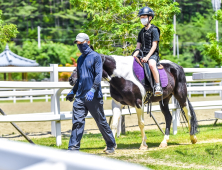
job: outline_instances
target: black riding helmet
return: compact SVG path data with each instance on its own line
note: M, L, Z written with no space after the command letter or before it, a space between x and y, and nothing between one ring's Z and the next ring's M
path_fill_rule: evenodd
M141 15L145 15L152 16L152 20L153 19L155 15L153 10L151 8L147 7L143 7L142 10L141 8L138 14L139 18Z

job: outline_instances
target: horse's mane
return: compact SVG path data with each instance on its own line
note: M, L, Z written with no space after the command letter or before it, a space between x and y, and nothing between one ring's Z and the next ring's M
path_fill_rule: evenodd
M112 56L108 55L100 54L99 52L99 54L102 58L103 59L107 59L111 61L111 62L115 62L115 60Z
M109 75L112 75L114 70L115 68L116 70L116 63L115 59L111 56L102 54L99 54L101 57L104 64L103 63L103 68L105 72Z

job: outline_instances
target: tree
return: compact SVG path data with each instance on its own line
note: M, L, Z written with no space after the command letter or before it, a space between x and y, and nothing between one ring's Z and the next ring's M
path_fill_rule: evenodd
M11 24L5 24L3 20L1 18L2 15L2 11L0 9L0 43L4 43L9 41L11 38L15 38L17 34L18 33L17 28L15 25Z
M18 55L32 60L36 60L37 64L38 62L40 66L49 66L49 64L59 64L64 66L68 63L73 63L72 59L70 58L75 58L73 59L77 60L77 55L79 51L76 46L71 46L60 43L49 42L41 44L41 48L38 48L38 43L35 41L25 41L22 47L13 43L10 43L9 46L10 50L16 54L18 54ZM1 46L0 49L4 50L5 46Z
M222 64L222 37L218 42L216 39L216 33L208 33L207 36L208 40L209 38L209 43L204 45L204 49L203 54L208 56L214 60L216 61L219 66ZM218 10L214 15L213 18L219 20L217 21L222 22L222 10Z
M139 19L137 15L140 8L147 6L151 7L155 12L155 17L152 22L155 25L159 27L161 31L161 35L160 40L161 41L160 48L161 48L160 52L165 48L169 48L171 43L174 31L173 32L172 18L175 13L179 13L179 8L177 7L178 3L172 3L172 0L149 0L151 1L143 0L95 0L70 0L71 3L78 9L83 11L87 13L89 22L84 25L85 31L90 34L91 41L97 49L101 49L105 52L112 51L110 53L121 54L131 54L135 47L138 34L142 26ZM108 49L108 51L103 50ZM130 46L127 48L125 47Z
M213 12L213 9L211 4L211 0L180 0L176 0L176 3L177 1L181 10L181 12L178 16L177 14L177 22L185 24L191 22L192 18L198 13L203 16L211 12Z
M75 64L77 60L77 56L79 56L79 51L77 47L78 46L71 46L60 43L49 42L41 44L41 48L38 48L38 43L35 41L25 41L22 47L18 45L14 45L16 44L13 42L11 42L7 45L9 45L9 49L16 54L23 57L34 60L41 66L49 66L49 64L58 64L61 66L66 66L70 64ZM28 73L28 80L32 79L41 80L48 76L49 79L49 73ZM15 80L20 80L22 79L21 74L16 73L12 73L12 79ZM5 45L1 44L0 45L0 53L5 49ZM3 77L1 73L0 76L0 80L3 80Z
M41 39L46 41L50 41L61 42L67 44L73 44L73 40L81 28L81 26L86 17L85 13L78 11L70 4L68 0L25 0L18 0L14 1L10 0L0 0L1 8L3 12L3 17L6 23L11 23L16 24L20 33L16 39L13 40L18 44L22 46L22 42L32 39L37 39L37 26L41 26Z

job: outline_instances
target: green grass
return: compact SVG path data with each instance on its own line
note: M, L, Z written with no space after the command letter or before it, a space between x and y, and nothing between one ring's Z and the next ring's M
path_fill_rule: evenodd
M147 154L143 155L144 156L150 157L158 159L163 159L167 161L175 160L179 160L180 162L187 163L188 165L193 163L205 165L209 166L216 166L221 167L222 165L222 142L217 142L219 143L208 143L196 145L192 145L173 147L175 148L169 148L165 150L152 151Z
M161 149L153 151L147 151L146 153L142 154L138 154L130 156L125 156L115 157L118 159L128 161L135 163L139 163L150 168L159 169L158 166L160 165L153 165L148 163L150 158L154 158L157 162L159 160L164 162L168 162L170 164L168 165L178 162L182 163L188 166L191 164L201 165L208 166L222 167L222 142L217 142L215 143L208 143L192 145L187 145L172 147L165 149ZM164 165L165 166L167 166L162 169L171 169L172 167Z
M185 169L180 167L172 167L170 163L174 163L178 161L187 165L193 164L220 167L222 166L222 142L202 143L200 142L212 140L222 139L222 124L217 124L217 126L209 125L203 125L199 127L200 133L196 135L198 140L197 144L193 145L190 143L189 134L186 129L178 128L178 135L172 135L171 133L170 140L168 143L168 148L154 150L152 149L142 152L138 154L133 154L130 150L128 155L124 154L124 155L119 154L110 157L117 159L137 163L150 168L159 170L164 169L174 170L175 169ZM105 147L105 143L103 139L101 134L84 134L81 143L81 151L84 152L96 154L104 156L102 151ZM118 144L118 148L116 151L118 154L118 149L120 153L122 149L139 149L141 142L141 135L140 131L135 131L133 132L127 132L123 135L116 139L116 143ZM37 144L52 147L60 149L67 149L69 137L63 136L62 141L62 146L58 147L55 145L56 141L54 137L46 138L37 138L32 140ZM147 139L147 143L150 148L158 148L159 145L163 138L163 136L159 130L146 130ZM170 164L168 165L159 165L153 164L148 162L149 158L157 160L161 160Z

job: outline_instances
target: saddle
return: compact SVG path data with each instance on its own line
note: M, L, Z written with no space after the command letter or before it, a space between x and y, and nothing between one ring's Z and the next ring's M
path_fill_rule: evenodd
M147 112L148 114L149 112L151 117L152 115L151 113L152 101L151 97L153 93L154 95L154 82L155 82L151 71L149 66L148 63L142 63L140 59L143 58L143 53L141 50L137 49L138 50L141 52L142 56L140 56L134 57L133 68L133 72L135 76L138 80L144 87L146 91L146 95L144 97L144 104L148 103ZM168 77L163 65L159 64L161 65L157 66L157 70L159 71L160 86L161 84L162 88L167 86L168 84ZM161 95L162 101L162 105L164 105L163 102L163 95ZM133 54L135 52L134 50Z
M148 63L142 63L141 60L142 57L135 57L135 61L134 62L136 61L143 69L146 76L144 76L144 79L142 84L145 86L152 87L148 89L147 90L151 93L153 92L154 94L154 83L155 83L153 75L151 71ZM163 66L160 64L161 65L157 66L157 69L158 71L163 69ZM160 85L162 86L161 83L160 81ZM135 73L135 68L134 71Z

